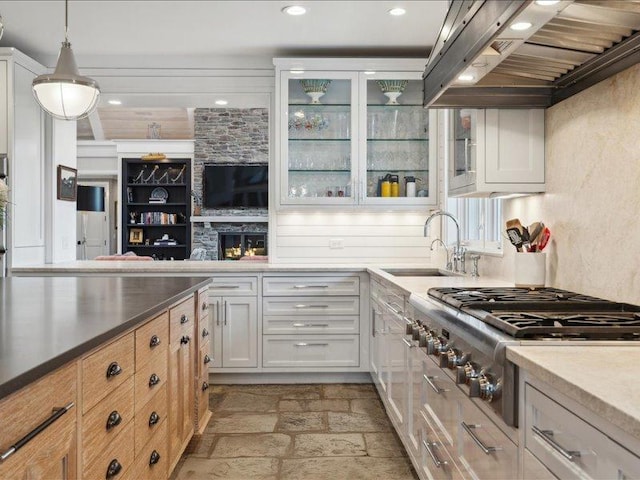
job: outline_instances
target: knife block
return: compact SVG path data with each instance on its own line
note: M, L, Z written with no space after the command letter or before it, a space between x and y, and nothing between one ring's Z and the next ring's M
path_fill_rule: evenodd
M546 253L542 252L517 252L515 258L514 282L516 287L544 287L546 278Z

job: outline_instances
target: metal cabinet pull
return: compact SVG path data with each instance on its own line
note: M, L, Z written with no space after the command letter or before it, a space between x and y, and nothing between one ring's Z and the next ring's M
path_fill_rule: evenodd
M327 346L330 344L326 343L314 343L301 342L293 344L295 347L299 347L316 346Z
M151 347L149 348L153 348L159 345L160 345L161 341L157 335L153 335L150 340L149 346Z
M201 388L203 392L209 389L209 384L207 382L203 382L202 386Z
M396 314L398 315L402 315L404 313L400 306L395 303L384 302L387 307ZM398 309L394 308L393 304L394 305L399 308Z
M219 326L220 326L220 312L219 303L220 303L217 299L216 301L216 325Z
M207 302L203 302L201 307L202 311L204 311L208 310L208 306Z
M109 463L105 477L107 480L119 474L122 469L122 465L119 463L117 459L114 459Z
M153 450L150 456L149 463L149 467L158 463L161 457L159 453L155 450Z
M112 362L108 367L106 372L106 376L108 379L116 376L122 373L122 369L117 362Z
M225 327L227 324L227 303L226 299L223 303L223 312L224 316L223 318Z
M160 379L158 375L154 373L150 376L149 381L149 386L150 388L160 383Z
M441 468L444 465L448 465L448 462L439 459L435 451L437 444L436 442L428 442L424 440L422 442L432 460L437 468ZM433 446L434 450L431 450Z
M406 338L402 338L402 341L410 348L415 348L416 346L415 344L407 340Z
M0 463L4 461L37 436L57 420L75 405L72 402L61 408L55 408L53 414L27 434L10 447L4 453L0 454Z
M319 288L329 288L329 285L294 285L293 288L296 289Z
M487 447L479 438L475 433L474 429L482 427L481 425L475 424L468 424L464 421L460 423L463 428L470 436L473 440L481 449L485 454L489 454L503 449L500 447Z
M296 304L295 307L296 308L300 309L313 308L329 308L329 305L323 305L317 304L319 305L300 304Z
M160 419L160 417L157 412L153 411L150 415L149 420L149 427L151 427L156 424L159 423Z
M210 359L209 355L205 354L203 361L203 362L205 365L211 362L211 357Z
M424 380L428 383L429 386L433 389L436 394L440 394L443 392L449 391L446 389L442 389L435 385L436 384L432 381L438 377L432 376L423 375Z
M207 338L205 337L209 336L209 331L205 328L203 328L201 336L203 337L201 338Z
M114 411L116 410L112 411L108 417L106 425L106 430L108 431L110 430L121 423L122 419L121 415L116 411Z
M291 326L298 327L327 327L331 326L328 324L322 324L318 323L314 324L310 323L311 324L295 323Z
M535 425L531 427L532 431L536 434L549 445L566 459L573 462L577 458L581 456L581 453L578 451L574 451L568 450L563 447L557 443L553 437L554 433L552 430L541 430Z
M184 324L188 322L189 321L189 317L187 315L183 314L180 318L180 324Z
M240 285L216 285L211 288L220 289L239 289L240 287Z
M188 336L182 336L181 340L180 341L181 344L188 344L190 341L190 337Z

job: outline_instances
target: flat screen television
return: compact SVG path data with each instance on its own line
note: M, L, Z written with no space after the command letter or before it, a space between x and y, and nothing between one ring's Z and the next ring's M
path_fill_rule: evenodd
M264 164L238 165L221 165L205 165L203 175L203 207L208 208L268 208L268 166Z

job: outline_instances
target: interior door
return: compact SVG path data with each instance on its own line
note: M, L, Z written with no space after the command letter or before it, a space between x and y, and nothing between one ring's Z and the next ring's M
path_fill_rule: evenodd
M84 235L86 231L86 259L93 259L100 255L108 255L110 251L110 236L109 227L110 223L109 200L109 182L90 182L82 181L81 185L98 186L105 188L105 212L77 212L77 218L76 228L77 236L77 259L83 259L83 251L82 242Z

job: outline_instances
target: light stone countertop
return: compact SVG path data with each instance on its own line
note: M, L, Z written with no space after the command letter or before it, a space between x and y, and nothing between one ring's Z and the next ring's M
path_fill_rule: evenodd
M633 366L640 362L640 345L616 345L609 343L604 346L586 346L567 343L560 346L520 346L507 348L507 359L558 390L607 421L640 440L640 383L637 379L637 374Z

